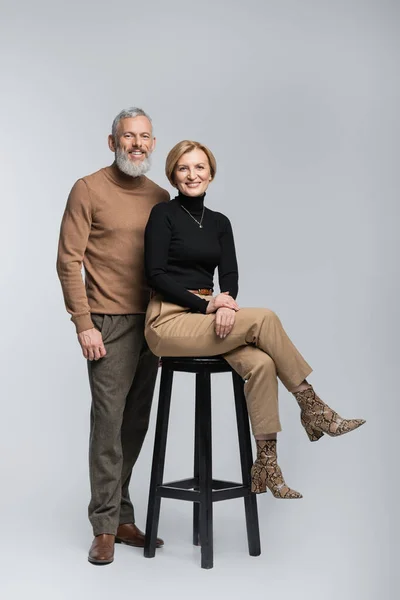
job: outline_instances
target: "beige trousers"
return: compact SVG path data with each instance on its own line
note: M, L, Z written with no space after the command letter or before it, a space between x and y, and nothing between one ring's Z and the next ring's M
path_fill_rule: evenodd
M246 381L244 388L253 434L260 435L281 431L278 404L278 377L290 392L297 387L312 371L288 337L278 317L273 311L263 308L241 308L236 314L235 323L229 335L223 339L217 337L214 327L216 314L200 314L175 304L163 301L161 296L155 295L150 302L146 315L145 336L151 351L158 356L205 356L222 355L236 372Z

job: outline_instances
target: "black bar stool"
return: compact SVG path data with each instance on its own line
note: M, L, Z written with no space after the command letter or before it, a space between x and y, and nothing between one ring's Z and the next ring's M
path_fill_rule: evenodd
M144 555L149 559L155 556L157 534L160 510L161 498L171 498L193 502L193 544L201 546L201 567L208 569L213 567L213 517L212 502L244 497L249 554L256 557L261 554L256 496L250 490L250 470L253 462L247 409L243 388L244 382L221 356L199 358L184 358L163 357L158 409L147 515ZM163 477L172 385L174 371L196 373L194 463L194 472L191 478L163 484ZM211 373L221 373L232 372L242 475L242 483L217 480L212 478L211 409Z

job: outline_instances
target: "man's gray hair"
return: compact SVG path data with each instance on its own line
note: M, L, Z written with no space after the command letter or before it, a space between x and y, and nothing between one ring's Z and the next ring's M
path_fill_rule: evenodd
M134 118L139 116L143 116L147 118L152 125L152 120L148 114L140 108L136 107L130 107L130 108L122 110L115 118L112 124L112 135L115 139L116 137L118 125L121 120L127 118Z

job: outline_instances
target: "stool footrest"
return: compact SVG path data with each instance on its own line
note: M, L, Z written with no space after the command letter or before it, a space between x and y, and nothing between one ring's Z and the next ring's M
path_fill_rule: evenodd
M177 499L195 502L200 502L201 493L199 489L199 482L197 478L190 478L188 479L178 480L157 486L156 495L160 497L167 498ZM227 481L212 479L212 502L223 500L249 496L250 492L248 487L236 482Z
M235 486L228 486L230 487L214 490L212 493L212 500L213 502L250 496L251 493L248 487L241 484L235 484Z

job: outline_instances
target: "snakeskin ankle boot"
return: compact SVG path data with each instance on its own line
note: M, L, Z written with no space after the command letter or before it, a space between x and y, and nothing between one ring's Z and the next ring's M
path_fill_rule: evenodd
M257 448L257 458L252 467L251 472L251 491L255 493L265 493L267 486L275 498L286 499L293 499L302 498L301 494L289 488L286 484L279 466L277 463L277 444L276 440L256 440Z
M304 391L293 393L301 409L301 422L311 442L312 441L317 441L325 434L336 437L352 431L365 423L364 419L344 419L341 417L318 397L311 386Z

